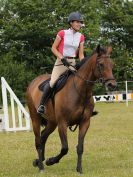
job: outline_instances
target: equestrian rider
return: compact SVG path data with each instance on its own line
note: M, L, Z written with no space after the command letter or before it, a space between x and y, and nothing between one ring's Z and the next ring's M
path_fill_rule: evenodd
M69 69L66 67L68 67L73 70L75 69L69 64L75 66L75 58L77 55L78 54L80 60L82 60L84 57L84 35L79 32L79 31L83 24L83 20L82 15L78 12L71 12L68 18L68 23L70 26L70 28L65 30L62 30L58 32L54 42L51 49L52 49L53 54L57 57L52 73L50 82L47 84L44 91L41 99L40 104L37 111L38 113L43 114L45 113L45 105L47 100L49 96L52 92L52 88L53 88L60 75Z

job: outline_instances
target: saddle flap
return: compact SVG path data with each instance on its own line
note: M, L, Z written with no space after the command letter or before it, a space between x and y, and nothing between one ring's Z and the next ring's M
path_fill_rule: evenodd
M45 89L45 85L49 82L51 78L49 78L47 79L41 83L38 87L40 91L44 91Z
M54 95L56 93L63 88L68 78L72 73L72 72L68 70L69 71L67 71L61 75L55 84L54 88L53 89ZM45 90L45 86L47 82L49 82L51 78L48 78L48 79L44 81L38 86L39 90L44 91Z

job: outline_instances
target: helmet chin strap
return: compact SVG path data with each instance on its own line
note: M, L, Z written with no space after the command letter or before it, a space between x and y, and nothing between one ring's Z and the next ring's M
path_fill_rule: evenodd
M78 31L80 30L77 30L71 26L72 29L77 32Z

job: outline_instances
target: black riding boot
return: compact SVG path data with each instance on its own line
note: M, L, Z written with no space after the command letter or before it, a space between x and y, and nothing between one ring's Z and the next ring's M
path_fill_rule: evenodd
M52 88L51 88L49 83L47 83L44 89L44 91L41 99L40 104L37 110L38 113L43 114L45 113L45 105L47 101L49 96L50 96L52 92Z

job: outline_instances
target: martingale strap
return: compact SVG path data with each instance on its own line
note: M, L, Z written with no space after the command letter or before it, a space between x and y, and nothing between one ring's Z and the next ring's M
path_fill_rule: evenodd
M70 131L74 132L77 128L79 125L77 123L74 128L73 130L72 127L74 126L69 126Z

